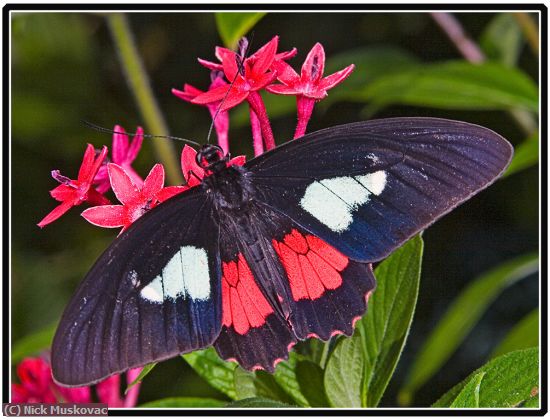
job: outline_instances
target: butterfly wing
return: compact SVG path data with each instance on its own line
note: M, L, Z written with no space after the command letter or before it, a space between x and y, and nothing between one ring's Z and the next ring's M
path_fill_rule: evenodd
M273 211L261 203L253 202L237 217L220 213L220 251L222 263L222 291L223 313L222 330L214 345L222 358L235 360L246 369L263 369L272 372L277 362L287 358L289 349L298 341L315 336L326 340L337 333L352 334L354 321L365 313L369 293L374 289L375 282L371 265L353 261L310 233L303 230L290 219Z
M131 228L116 239L97 261L83 281L64 312L53 342L51 356L53 375L56 381L62 385L73 386L95 383L112 374L210 345L218 335L221 327L221 296L218 242L219 230L214 220L212 202L198 187L177 196L147 213L133 224Z
M503 138L489 129L468 123L432 118L394 118L349 124L330 128L313 133L279 147L247 163L246 168L251 171L257 199L274 210L289 217L300 226L324 240L352 259L365 262L373 262L384 258L408 239L497 179L509 163L513 152L512 146Z

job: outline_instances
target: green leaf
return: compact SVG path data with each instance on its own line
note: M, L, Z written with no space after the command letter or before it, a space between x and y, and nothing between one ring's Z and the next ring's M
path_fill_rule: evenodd
M512 13L498 13L491 21L485 29L480 38L480 45L488 59L498 61L507 66L514 66L517 61L523 45L523 37L521 28Z
M539 135L536 131L533 135L519 145L515 147L514 156L509 166L503 176L508 176L538 163L539 159Z
M494 359L475 371L463 381L455 386L438 400L432 407L451 407L455 402L468 401L464 399L457 401L464 394L466 387L472 388L472 381L475 385L474 378L478 377L483 374L482 380L479 385L478 396L478 406L482 408L505 408L516 407L526 404L533 404L530 400L538 395L539 348L535 347L530 349L514 351Z
M300 384L298 381L296 370L297 363L301 356L294 352L289 352L289 360L280 362L277 366L274 375L274 379L285 392L292 397L297 404L304 407L309 407L311 406L308 400L302 392Z
M50 348L57 325L58 324L52 324L44 329L29 335L19 340L13 345L11 355L11 363L16 364L26 357L38 354L43 351Z
M361 388L363 380L364 370L364 360L361 339L357 331L352 338L341 338L329 359L325 370L324 383L327 397L332 407L362 407L361 394Z
M369 300L369 305L366 316L357 323L356 332L352 338L342 338L328 360L325 374L325 390L331 405L338 407L374 407L378 405L400 357L411 323L418 294L423 244L421 237L417 235L395 252L377 267L375 271L378 284L375 292Z
M189 353L182 356L200 376L208 382L211 386L227 395L232 399L236 399L237 396L234 384L234 371L236 367L236 363L223 361L212 347L207 349L200 350Z
M538 390L537 391L537 395L525 401L521 406L523 408L540 408L540 403L539 399ZM535 391L532 391L532 395L534 392Z
M377 282L377 288L370 299L366 316L358 322L357 327L361 335L363 349L365 360L364 379L362 393L363 404L367 407L376 407L380 400L390 380L402 352L412 321L418 295L423 249L423 242L421 236L416 236L409 241L379 265L375 271Z
M237 401L232 402L226 405L226 407L231 408L263 408L261 407L270 408L291 408L296 407L291 405L285 404L279 401L276 401L265 398L260 398L257 397L253 398L249 398Z
M237 367L234 372L234 381L237 399L243 399L255 397L262 397L287 403L292 403L293 401L278 384L272 375L264 371L258 371L250 372L245 370L240 367Z
M227 402L210 398L190 397L170 397L148 402L140 405L139 407L148 408L200 408L221 407L225 407Z
M143 381L143 380L153 369L156 365L156 361L155 363L151 363L144 366L142 370L136 379L129 384L128 384L124 393L127 394L130 389L137 384Z
M302 392L311 407L328 407L329 403L324 388L324 371L319 365L307 360L302 360L297 362L296 370L296 374L301 392Z
M299 406L306 407L328 407L329 405L325 392L323 383L324 371L318 364L295 352L291 352L287 361L280 362L277 367L273 377L279 385Z
M240 38L247 34L246 33L267 13L216 13L215 15L217 28L225 46L231 49L235 49Z
M482 371L474 376L464 387L450 406L452 408L479 408L479 394L480 390L481 382L486 373L487 372Z
M343 69L351 64L355 64L355 69L342 85L330 91L328 97L319 103L323 108L335 102L343 100L356 101L363 101L363 97L361 91L369 84L378 78L390 74L401 72L406 69L414 68L420 64L417 58L405 50L390 46L373 46L349 50L327 58L327 62L324 74L328 75Z
M519 69L507 67L499 63L489 62L481 64L474 64L464 61L451 61L435 64L427 64L420 67L381 77L357 92L357 97L364 101L370 101L372 106L378 107L399 104L448 109L497 110L507 110L515 108L526 109L534 112L538 112L538 92L536 84L524 73Z
M490 358L497 357L511 351L537 346L539 345L539 312L537 308L527 315L515 325L494 350Z
M491 303L504 289L538 270L538 254L529 254L508 261L489 271L471 282L451 304L422 347L413 363L404 386L399 395L400 404L407 405L412 399L414 392L436 373L453 353L472 329Z

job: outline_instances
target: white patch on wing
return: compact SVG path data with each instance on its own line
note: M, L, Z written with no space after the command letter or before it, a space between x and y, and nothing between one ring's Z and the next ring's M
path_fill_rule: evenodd
M182 257L182 267L185 274L184 277L185 289L190 298L196 300L204 300L210 297L210 277L207 252L204 249L188 246L182 248L180 252Z
M186 296L194 300L202 300L207 299L210 295L210 278L207 253L204 249L196 248L192 246L183 246L168 262L159 275L155 277L153 281L141 290L141 296L150 301L156 303L160 303L165 299L175 300L179 297Z
M144 298L152 302L157 303L161 303L163 300L163 291L162 284L160 276L157 276L155 279L141 290L140 295Z
M387 176L385 171L379 171L372 173L361 176L355 177L358 181L368 189L372 194L376 195L380 195L384 189L386 185L387 180Z
M380 195L385 188L387 180L387 176L385 171L378 171L366 175L351 177L339 177L326 179L314 182L308 186L300 202L302 208L328 227L333 231L340 233L346 230L353 223L353 217L352 213L361 205L368 203L370 194Z

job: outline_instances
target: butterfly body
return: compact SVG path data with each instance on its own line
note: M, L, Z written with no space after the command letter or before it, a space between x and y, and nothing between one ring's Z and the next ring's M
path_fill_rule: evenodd
M313 336L325 340L338 333L351 334L356 320L365 313L368 298L376 285L371 263L381 260L412 236L494 181L509 163L513 150L507 141L489 129L461 122L426 118L401 118L350 124L321 130L267 152L242 166L228 165L229 159L216 146L206 145L197 152L197 163L208 173L200 185L174 197L149 211L113 242L88 273L63 314L52 348L53 377L59 382L71 386L94 383L111 374L212 345L223 358L238 361L244 368L272 370L296 342Z

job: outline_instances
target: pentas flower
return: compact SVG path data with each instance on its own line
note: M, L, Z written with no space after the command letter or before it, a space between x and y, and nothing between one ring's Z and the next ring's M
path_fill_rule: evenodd
M219 101L205 104L212 117L218 140L219 145L225 153L229 152L228 132L229 130L229 113L225 110L218 111L221 100ZM196 97L204 93L204 92L188 84L184 84L183 91L175 89L172 89L172 93L176 96L188 102L192 102ZM228 84L223 78L219 71L213 71L211 75L212 79L212 82L209 88L211 90L221 87L228 86Z
M276 73L270 69L275 58L278 45L278 36L275 37L250 57L244 58L233 51L226 49L219 48L215 51L219 57L226 78L231 84L212 89L194 98L192 102L198 104L206 104L223 101L220 110L226 110L232 108L246 100L257 116L260 122L263 139L268 150L275 147L275 142L263 100L258 92L274 81L276 77Z
M143 129L138 127L131 142L129 141L129 137L126 133L124 128L115 124L114 130L112 148L112 157L111 162L116 164L125 169L128 174L137 186L141 186L143 182L142 178L135 172L131 165L136 158L141 148L143 139ZM110 188L110 184L107 167L108 162L104 162L101 166L97 174L94 179L94 183L98 192L103 193L107 192Z
M121 233L146 212L154 207L158 204L157 194L163 189L164 181L164 169L161 164L157 164L153 167L145 180L141 188L134 183L125 169L118 165L111 163L108 166L108 172L112 189L121 205L107 205L92 207L85 210L82 215L87 221L95 225L108 228L112 228L123 227Z
M91 387L84 387L68 388L57 385L53 380L50 366L47 361L40 357L36 358L25 358L17 367L17 373L20 383L11 385L12 397L11 403L92 403ZM125 407L132 407L136 405L139 392L140 382L133 386L124 398L120 396L120 375L113 375L96 385L96 392L99 402L106 403L110 408ZM141 367L127 371L127 384L131 383L140 375Z
M199 185L204 177L209 175L196 163L196 150L188 145L185 145L182 151L181 158L181 168L186 184L182 186L172 186L166 187L156 195L159 201L163 202L177 194ZM246 156L238 156L228 161L227 166L236 165L241 166L245 164L246 160Z
M56 220L68 211L71 207L80 205L85 201L95 205L101 205L108 204L109 200L99 193L92 185L95 177L99 169L107 154L108 150L106 146L96 155L94 147L88 143L76 181L62 175L59 170L52 171L52 177L62 184L50 191L51 196L61 203L37 224L41 228Z
M271 93L284 95L295 95L297 99L298 123L296 129L294 139L303 136L306 130L308 122L311 116L315 102L325 98L328 90L333 88L347 78L351 73L355 66L352 64L344 69L323 78L325 62L325 54L323 46L319 43L316 43L309 53L304 62L299 76L292 67L282 60L275 61L272 66L277 73L277 78L282 84L269 85L266 89Z

